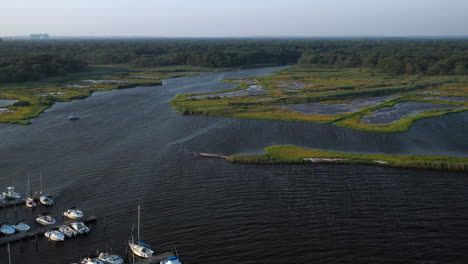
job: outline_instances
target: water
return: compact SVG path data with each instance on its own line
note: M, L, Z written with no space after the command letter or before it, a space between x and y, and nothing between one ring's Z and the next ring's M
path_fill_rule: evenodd
M166 103L178 93L209 91L232 88L234 84L218 82L224 78L235 79L265 74L272 69L258 69L165 80L164 86L138 88L97 93L87 99L55 105L27 126L0 124L0 186L14 185L23 193L26 186L26 170L30 168L32 188L39 189L38 174L42 170L46 190L54 195L58 203L51 212L60 221L61 210L74 206L99 217L90 235L61 244L48 242L43 238L12 244L12 263L70 263L106 247L125 256L125 244L136 221L136 205L142 206L142 237L159 252L177 246L184 260L192 263L467 263L466 253L468 246L468 174L360 166L283 166L279 165L265 166L234 164L219 160L197 158L191 154L199 151L223 154L260 153L264 147L275 144L290 144L327 149L368 153L468 155L468 112L421 120L406 133L374 133L352 130L331 125L179 115ZM14 222L21 217L33 225L33 219L46 208L29 209L19 207L0 211L0 221ZM68 121L67 116L76 111L83 118L76 122ZM6 247L0 247L0 263L6 263Z

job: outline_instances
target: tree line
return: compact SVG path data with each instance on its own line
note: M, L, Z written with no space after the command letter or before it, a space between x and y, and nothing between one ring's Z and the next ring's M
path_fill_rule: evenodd
M179 65L187 65L205 67L245 67L263 65L275 65L298 64L306 66L313 65L322 65L338 67L360 67L392 74L461 75L468 75L468 40L462 39L443 40L441 39L425 40L393 39L307 39L115 39L51 40L43 41L9 40L0 42L0 83L34 80L50 76L79 71L91 64L123 64L138 67L153 67Z

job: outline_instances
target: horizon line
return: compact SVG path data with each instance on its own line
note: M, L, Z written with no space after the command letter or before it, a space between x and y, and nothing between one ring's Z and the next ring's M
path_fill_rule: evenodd
M292 36L284 35L266 35L250 36L246 35L232 36L164 36L142 35L53 35L49 34L50 39L65 38L156 38L175 39L192 38L205 39L228 38L468 38L468 34L466 35L321 35L323 36L313 35L308 36L306 35L290 35ZM29 35L0 36L0 38L30 38L30 35L37 34L47 34L49 33L33 33Z

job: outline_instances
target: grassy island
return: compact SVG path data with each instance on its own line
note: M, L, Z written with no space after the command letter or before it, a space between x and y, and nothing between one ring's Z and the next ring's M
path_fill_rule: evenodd
M236 88L217 92L190 94L182 94L170 101L174 109L182 114L205 115L244 118L278 120L325 123L333 123L337 125L355 129L380 132L400 132L408 130L415 120L464 111L468 110L468 76L391 75L386 73L381 73L365 68L350 68L292 66L286 69L278 71L270 76L237 80L225 80L239 84ZM395 111L402 116L394 120L386 120Z
M360 154L344 153L303 148L295 146L271 146L264 149L265 153L261 155L237 155L228 157L229 161L237 163L264 164L309 164L313 163L322 164L360 164L386 166L392 167L407 168L429 169L451 171L468 171L468 158L462 158L443 156L402 155L402 156L382 154Z

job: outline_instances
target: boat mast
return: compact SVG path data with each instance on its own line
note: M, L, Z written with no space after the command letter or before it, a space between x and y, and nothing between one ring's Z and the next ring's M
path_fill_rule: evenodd
M32 196L32 194L30 192L30 172L28 169L27 184L27 195Z
M138 223L137 234L137 238L139 242L140 240L140 205L138 205Z
M44 193L43 192L42 176L42 172L40 172L40 194Z

